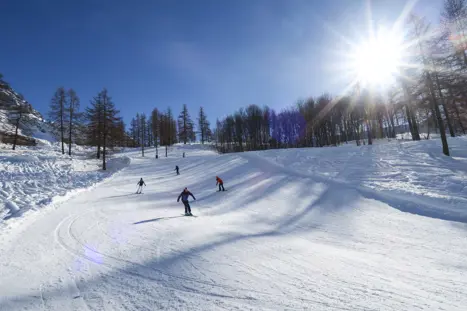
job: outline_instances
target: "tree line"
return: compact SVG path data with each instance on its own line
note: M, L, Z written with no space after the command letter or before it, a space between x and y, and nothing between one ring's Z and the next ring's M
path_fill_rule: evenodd
M412 140L420 140L423 131L428 139L432 130L440 134L444 154L449 155L447 134L452 137L466 133L467 125L467 39L464 30L467 23L467 6L465 0L445 0L439 28L434 29L422 18L411 14L407 20L406 27L409 31L405 39L410 65L405 68L401 68L395 85L384 91L367 88L357 84L346 94L334 97L328 94L299 101L294 105L278 112L266 106L251 105L217 121L214 134L218 150L222 152L231 152L277 148L334 146L354 140L358 146L363 143L372 144L375 138L395 138L397 133L406 129L410 132Z
M179 142L187 143L196 141L199 134L201 143L210 142L212 138L212 133L209 122L203 107L199 109L197 130L188 110L187 105L183 105L182 110L176 120L170 107L164 112L155 107L149 116L144 113L139 113L131 121L128 131L111 97L105 88L92 98L88 107L80 112L80 98L72 88L58 87L51 99L48 115L53 135L57 138L60 144L62 154L66 153L71 157L73 145L86 145L96 147L95 157L102 160L102 168L106 170L106 157L114 147L141 147L143 157L145 147L156 147L156 154L158 154L158 147L165 146L167 155L167 147ZM15 149L20 127L26 135L33 134L27 131L32 122L27 117L33 110L31 105L26 104L13 105L9 114L9 122L15 126L15 131L13 143L13 149ZM0 87L5 88L10 87L3 79L3 75L0 75ZM19 101L25 101L21 94L17 94Z
M53 132L60 141L62 154L65 154L65 144L68 144L68 155L72 155L72 144L87 145L96 147L96 159L102 159L102 169L106 171L106 160L110 150L118 146L125 146L129 144L129 140L125 132L125 125L121 117L119 116L120 112L115 106L111 97L105 88L101 91L90 101L90 105L82 112L79 111L80 105L80 100L75 91L72 89L67 90L63 87L59 87L52 98L50 105L49 116Z
M206 115L203 107L200 107L198 115L198 126L196 130L195 124L190 115L187 105L183 105L182 110L176 120L170 107L165 112L161 111L157 108L153 109L149 118L145 113L137 113L135 117L131 121L128 135L131 139L131 147L140 147L142 152L142 156L144 156L144 147L156 147L156 157L158 157L158 148L161 146L165 147L166 157L168 148L167 147L179 142L184 144L197 141L198 134L201 143L210 142L212 138L212 132L210 128L210 123Z

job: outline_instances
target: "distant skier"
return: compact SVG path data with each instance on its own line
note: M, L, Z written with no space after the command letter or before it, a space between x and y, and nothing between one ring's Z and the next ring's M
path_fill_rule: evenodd
M146 186L146 185L142 178L141 178L139 182L137 183L138 187L137 192L135 193L140 194L142 191L143 185Z
M217 175L216 178L216 187L218 184L219 188L219 192L220 192L222 188L222 191L225 191L223 184L222 178L221 180Z
M175 170L177 174L178 176L179 174L179 168L180 167L176 166Z
M192 193L186 188L185 188L178 197L177 202L179 202L181 197L183 203L185 207L185 215L188 216L192 216L191 209L188 199L189 196L192 196L195 201L196 199Z

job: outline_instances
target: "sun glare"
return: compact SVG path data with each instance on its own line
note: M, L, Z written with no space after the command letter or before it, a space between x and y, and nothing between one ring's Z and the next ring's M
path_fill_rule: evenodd
M357 83L365 85L374 85L385 86L394 82L395 77L399 74L399 70L402 63L403 54L401 41L396 38L393 34L389 33L379 32L377 36L354 46L354 51L352 51L350 60L352 71Z

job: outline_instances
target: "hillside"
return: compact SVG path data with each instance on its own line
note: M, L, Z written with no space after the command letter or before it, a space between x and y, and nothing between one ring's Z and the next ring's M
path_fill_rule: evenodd
M31 146L44 141L54 141L53 135L51 135L52 130L49 123L47 123L41 114L33 108L31 104L12 88L7 82L0 80L0 143L12 143L15 130L15 118L11 117L20 106L24 108L26 112L24 118L24 122L20 125L18 141L18 145L27 145Z
M343 147L276 150L219 155L198 145L175 146L169 150L169 157L156 159L153 149L146 150L146 158L136 150L128 150L120 155L131 159L129 166L92 188L54 207L6 220L9 229L0 231L0 259L2 275L0 310L321 310L437 310L462 311L467 304L467 212L465 208L467 195L467 139L457 138L449 141L453 156L449 158L442 155L439 141L402 142L395 141L367 146L348 145ZM191 204L194 217L183 216L183 205L176 199L185 186L197 197ZM216 192L215 175L224 179L226 192ZM142 177L147 185L140 196L135 194L136 183ZM32 179L36 178L26 163L21 171ZM174 173L175 164L180 167L180 176Z

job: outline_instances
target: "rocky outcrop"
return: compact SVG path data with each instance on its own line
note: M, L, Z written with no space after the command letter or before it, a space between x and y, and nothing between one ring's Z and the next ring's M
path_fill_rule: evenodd
M25 100L23 96L15 91L8 83L0 79L0 143L13 144L15 133L16 124L15 113L16 115L20 108L23 112L18 132L17 145L35 146L37 143L36 139L32 136L36 133L42 134L50 131L50 127L39 112L33 108L31 104Z

